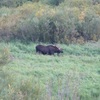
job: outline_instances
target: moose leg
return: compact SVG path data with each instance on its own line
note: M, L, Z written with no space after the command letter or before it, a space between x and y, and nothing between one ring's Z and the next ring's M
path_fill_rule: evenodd
M53 51L49 51L49 55L54 55L54 52Z

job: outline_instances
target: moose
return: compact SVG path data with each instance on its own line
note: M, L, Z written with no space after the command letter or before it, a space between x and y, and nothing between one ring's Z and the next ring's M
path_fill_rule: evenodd
M56 52L59 56L59 54L64 52L63 51L62 49L57 47L58 46L52 45L43 46L45 45L37 45L36 48L36 52L44 55L54 55Z

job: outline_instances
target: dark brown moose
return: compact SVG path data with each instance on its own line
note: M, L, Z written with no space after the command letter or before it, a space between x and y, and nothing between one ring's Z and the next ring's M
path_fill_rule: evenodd
M64 52L63 51L62 49L57 47L53 45L43 46L45 45L37 45L36 48L36 52L37 52L44 55L54 55L56 52L59 56L59 54Z

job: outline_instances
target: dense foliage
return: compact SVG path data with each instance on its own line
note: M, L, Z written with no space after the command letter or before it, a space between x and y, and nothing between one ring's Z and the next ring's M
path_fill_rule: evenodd
M4 40L8 41L15 40L19 40L28 42L29 41L40 42L59 43L83 43L86 41L91 40L98 41L96 40L100 39L100 0L1 0L0 3L0 41Z

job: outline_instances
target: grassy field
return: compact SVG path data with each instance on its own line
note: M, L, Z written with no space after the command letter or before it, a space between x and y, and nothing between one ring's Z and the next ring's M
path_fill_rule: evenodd
M76 45L70 44L72 45L59 44L59 46L63 48L64 52L64 53L59 56L58 57L55 53L55 56L43 55L36 54L35 49L36 44L32 43L28 44L23 44L19 42L15 42L5 43L4 42L0 43L0 52L1 50L0 57L0 100L100 100L100 41L96 43L87 43L83 45Z

